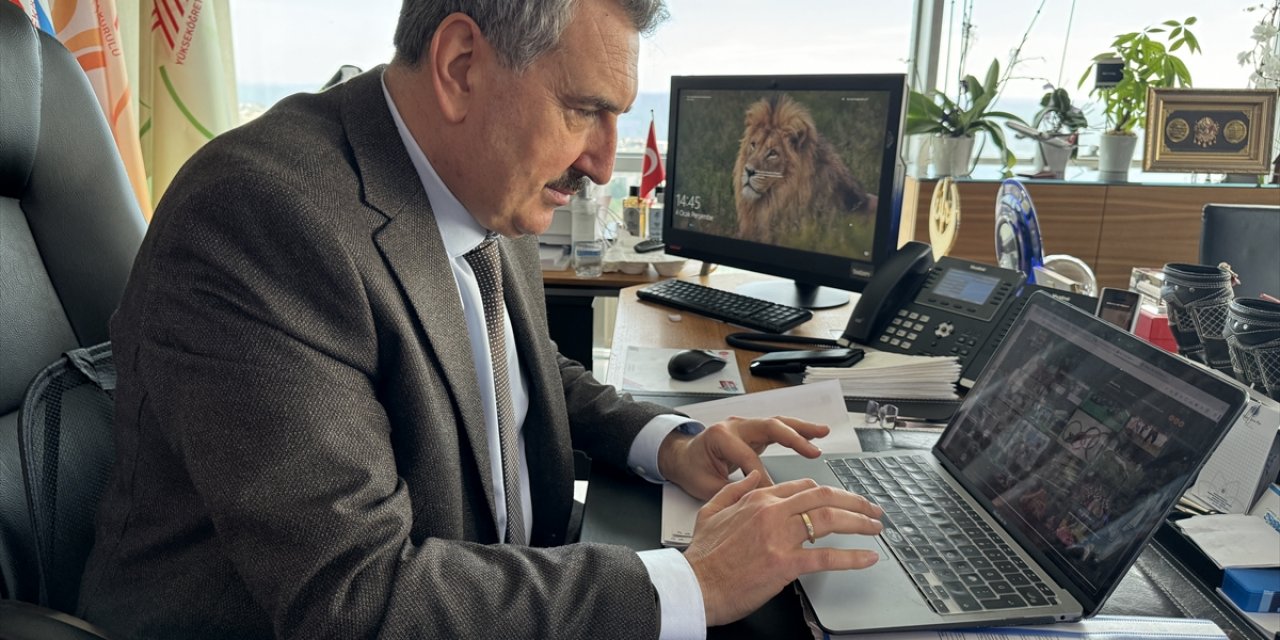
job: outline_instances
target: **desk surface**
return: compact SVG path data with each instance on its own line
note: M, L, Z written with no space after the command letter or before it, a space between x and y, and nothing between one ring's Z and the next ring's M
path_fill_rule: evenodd
M633 286L621 290L606 380L617 381L622 378L623 356L628 345L643 345L670 348L726 348L725 335L752 330L658 304L639 300L635 292L643 287ZM815 311L814 318L789 332L793 335L832 339L841 335L853 308L853 301L840 307ZM705 276L689 275L681 279L731 291L742 284L773 278L749 272L726 272ZM752 392L785 386L785 382L750 375L747 365L759 353L748 352L750 356L737 358L747 392ZM673 316L681 318L674 322Z

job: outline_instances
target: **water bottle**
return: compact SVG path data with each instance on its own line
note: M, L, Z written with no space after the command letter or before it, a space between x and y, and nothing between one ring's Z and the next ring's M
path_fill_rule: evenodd
M648 215L648 238L655 240L661 240L663 236L664 187L660 185L655 188L654 201L649 210Z
M573 260L575 272L579 277L598 277L602 274L604 243L599 237L597 229L596 204L593 198L591 184L585 181L582 187L572 198L570 203L571 217L571 238L573 250Z

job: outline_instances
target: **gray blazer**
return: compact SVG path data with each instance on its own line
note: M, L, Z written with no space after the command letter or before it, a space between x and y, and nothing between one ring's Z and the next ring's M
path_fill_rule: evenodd
M96 543L81 585L80 615L127 638L495 638L654 637L659 632L656 596L641 561L626 548L592 544L562 545L572 500L572 446L601 462L623 466L634 435L662 408L621 400L612 388L595 383L579 364L561 357L549 337L535 239L501 240L505 296L531 395L525 431L534 516L531 548L498 544L492 481L478 386L456 285L429 204L387 108L376 69L324 93L291 96L257 120L212 141L187 164L163 199L146 236L111 331L120 376L116 399L116 466L98 514Z

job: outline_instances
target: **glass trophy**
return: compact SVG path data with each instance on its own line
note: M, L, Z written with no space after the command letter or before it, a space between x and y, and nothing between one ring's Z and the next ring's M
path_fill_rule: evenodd
M1028 283L1035 283L1036 267L1043 267L1043 245L1032 199L1022 183L1015 179L1005 179L997 195L995 218L995 239L997 262L1003 268L1017 270L1025 274Z

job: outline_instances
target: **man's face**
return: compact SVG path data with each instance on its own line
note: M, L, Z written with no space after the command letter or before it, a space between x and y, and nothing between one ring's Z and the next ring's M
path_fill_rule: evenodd
M449 187L484 227L508 236L543 233L550 225L554 208L567 204L582 176L602 184L610 181L616 148L618 116L635 101L637 80L638 34L613 0L582 0L557 47L541 56L521 74L492 63L477 88L477 100L466 121L475 145L459 154L467 169L454 175Z

